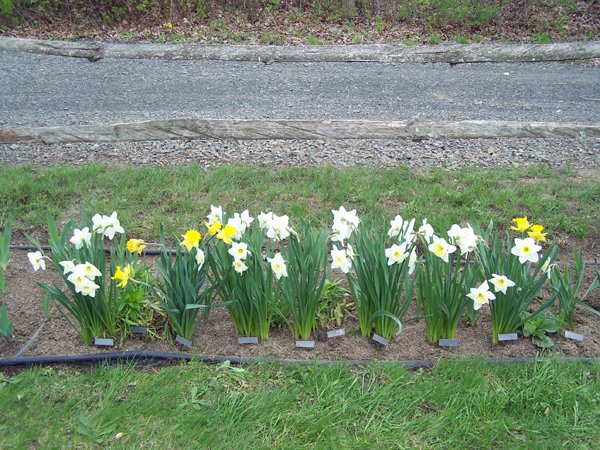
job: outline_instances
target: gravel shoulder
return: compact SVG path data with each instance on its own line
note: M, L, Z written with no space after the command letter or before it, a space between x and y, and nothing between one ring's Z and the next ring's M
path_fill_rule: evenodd
M588 168L600 166L600 139L558 139L494 139L438 140L415 142L407 140L389 140L263 141L212 141L198 140L161 142L157 141L110 143L106 144L54 144L48 145L22 144L0 145L0 165L29 164L44 166L64 164L81 165L92 163L139 166L146 165L161 167L191 164L198 164L207 168L229 164L244 163L275 167L298 166L335 166L342 167L354 165L391 166L405 165L416 167L436 166L451 169L467 166L486 167L501 167L540 164L547 164L551 166L571 166L575 168Z

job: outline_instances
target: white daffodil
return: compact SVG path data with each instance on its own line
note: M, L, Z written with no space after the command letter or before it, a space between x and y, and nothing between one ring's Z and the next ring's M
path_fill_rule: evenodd
M235 259L239 259L244 260L247 258L248 254L251 254L246 243L240 242L241 243L233 242L231 247L229 248L228 253L234 257Z
M391 221L390 222L390 228L388 231L388 236L393 238L398 236L402 233L404 226L404 222L403 218L399 215L395 215L397 216Z
M290 235L289 228L289 219L288 215L278 216L274 213L267 232L267 237L271 239L280 240L286 239Z
M337 222L342 222L348 224L353 231L359 226L360 220L357 215L356 210L348 211L342 206L337 210L332 210L334 217L334 224Z
M236 231L235 235L232 236L233 239L238 240L242 239L244 232L245 234L246 228L247 226L243 223L239 214L235 213L233 218L229 218L227 224L228 225L230 225L234 227Z
M455 223L447 233L449 237L451 242L459 246L461 250L461 254L465 254L471 252L475 250L477 246L478 239L470 225L466 227L462 228Z
M198 266L198 270L200 270L203 265L205 261L205 254L202 249L197 248L196 251L195 259Z
M44 270L46 269L45 261L43 256L40 251L35 251L37 252L31 252L27 254L29 261L30 262L32 266L34 271L38 271L39 269Z
M409 275L413 273L416 267L417 260L417 256L416 249L413 249L409 257L409 268L408 273Z
M471 288L470 293L466 295L474 301L474 309L477 310L481 308L484 304L488 304L489 300L493 300L496 298L494 294L489 291L489 287L486 280L477 288Z
M211 212L210 213L207 217L209 225L213 225L216 221L217 222L221 224L223 223L223 211L221 206L220 205L216 207L212 205L209 207L211 208Z
M515 283L503 275L493 274L493 278L487 281L493 284L495 292L501 292L506 295L507 288L515 286Z
M267 258L267 260L270 264L272 270L278 281L282 276L286 277L288 276L287 269L286 265L281 253L276 253L273 258Z
M233 266L236 272L240 274L241 275L245 271L249 268L248 267L241 259L234 259Z
M385 255L388 259L387 265L390 266L396 263L400 264L410 255L406 251L406 243L404 242L399 245L394 244L389 248L385 249Z
M96 290L99 289L100 286L96 284L92 281L88 279L87 282L75 286L76 292L80 292L82 295L86 296L95 297Z
M536 244L533 238L528 238L523 239L515 238L515 246L511 249L511 253L519 258L520 263L523 264L528 261L535 263L539 260L538 252L543 248Z
M91 243L91 239L92 235L90 232L88 227L84 227L83 229L74 229L73 235L70 240L71 243L75 245L76 249L81 249L84 244L89 247Z
M99 214L95 214L92 218L92 219L93 224L92 231L99 234L103 234L105 226L106 226L105 221L106 216L103 216Z
M410 222L404 222L403 228L400 235L400 238L404 240L407 244L408 245L412 244L415 240L416 238L416 234L414 230L415 218L411 218Z
M544 263L541 268L542 272L546 274L547 278L550 279L552 274L552 270L555 265L556 264L550 264L550 260L548 257Z
M353 230L352 231L351 225L346 222L334 222L332 229L331 240L334 242L340 242L341 245L344 245L344 241L348 239L351 235Z
M241 220L242 223L247 227L251 226L255 219L249 215L249 211L247 210L246 210L242 212L240 216Z
M433 235L432 239L433 241L428 247L429 250L447 263L448 261L448 255L456 251L456 246L450 244L446 242L446 240L435 235Z
M427 219L423 219L422 225L419 228L418 233L423 236L427 243L431 243L431 241L434 236L434 230L432 226L428 223Z
M356 256L352 246L349 244L348 243L346 250L346 254L347 258L351 261L353 261L355 257Z
M117 212L113 212L110 216L104 216L104 236L108 237L109 241L113 239L116 233L123 233L125 232L119 221L117 217Z
M266 213L262 212L258 215L258 220L259 228L264 230L269 228L271 222L273 218L273 213L271 212Z
M102 276L102 273L95 266L88 262L84 263L75 265L73 273L82 275L87 278L91 280L95 280L95 277Z
M72 273L75 269L75 267L74 260L65 260L67 261L62 261L58 263L63 267L64 270L63 274L67 274Z
M332 262L331 268L334 269L338 268L344 273L348 273L351 267L351 260L347 257L347 253L344 249L338 250L337 246L333 246L333 248L331 252Z

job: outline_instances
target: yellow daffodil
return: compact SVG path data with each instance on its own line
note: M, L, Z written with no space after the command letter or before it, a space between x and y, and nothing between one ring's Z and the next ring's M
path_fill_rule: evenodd
M233 244L232 243L232 237L236 235L237 231L235 227L229 224L228 223L225 227L218 231L217 236L216 234L217 239L221 240L225 243L229 245Z
M201 237L201 235L198 231L194 229L190 229L182 236L183 240L180 245L186 248L188 252L193 248L198 248Z
M521 233L524 233L531 226L526 216L524 217L518 218L518 217L513 219L512 221L515 222L516 226L511 226L511 229L517 231Z
M131 276L132 276L131 271L131 267L129 264L123 269L122 270L120 266L117 266L116 271L113 277L110 278L113 280L117 280L121 281L116 285L119 287L125 287L127 284Z
M205 222L205 226L207 227L208 233L212 236L216 235L222 227L221 223L220 222L215 220L212 224L207 222Z
M546 237L547 233L542 233L543 229L545 228L541 225L532 225L530 229L531 229L531 231L527 233L529 237L535 239L533 240L538 241L545 242L546 240L545 235Z
M144 240L138 239L131 239L126 242L126 247L129 252L133 253L138 252L136 253L141 254L143 249L147 248L146 247Z

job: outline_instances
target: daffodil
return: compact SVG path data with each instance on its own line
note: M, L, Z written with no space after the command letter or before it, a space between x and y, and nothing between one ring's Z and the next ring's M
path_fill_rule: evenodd
M245 271L249 268L248 267L243 261L239 259L235 259L233 263L234 270L241 275Z
M105 224L105 220L106 216L103 216L99 214L95 214L92 218L93 225L92 227L92 231L96 233L103 234L104 232Z
M67 261L63 261L59 262L59 266L60 265L64 268L63 274L65 275L71 273L75 270L75 267L74 260L65 260Z
M184 235L182 235L183 239L180 245L185 248L189 252L194 248L198 248L201 237L201 234L197 230L193 229L189 229Z
M96 284L82 273L72 272L67 279L73 284L76 293L80 293L86 296L95 297L95 292L100 286Z
M518 218L513 218L512 222L513 221L516 225L517 226L511 226L511 229L520 232L518 233L523 233L528 229L529 229L531 225L530 224L527 217L526 216L524 217Z
M471 288L469 294L466 295L474 301L474 309L477 310L481 308L484 304L488 304L489 300L493 300L496 298L494 294L489 291L489 287L486 280L477 288Z
M334 223L345 223L353 230L357 229L361 220L358 218L356 210L347 211L344 206L340 206L339 210L332 210L332 214L334 215Z
M241 222L247 227L251 226L255 219L249 215L249 211L247 210L246 210L242 212L240 216Z
M353 230L350 224L346 222L334 222L332 229L331 240L334 242L340 242L341 245L344 245L344 241L346 241L351 235Z
M534 239L530 238L520 239L515 237L515 246L511 250L511 254L518 256L521 264L523 264L528 261L536 263L539 259L538 252L543 248L535 243Z
M202 250L198 248L196 251L195 259L198 266L198 270L200 270L203 265L205 261L205 254Z
M334 245L331 252L332 262L331 268L334 269L338 268L344 273L348 273L351 267L351 262L347 255L346 251L343 249L339 249Z
M246 260L247 256L247 255L251 253L248 249L248 248L247 244L242 242L238 243L234 242L228 252L231 255L236 259Z
M258 215L258 220L259 228L264 230L268 230L270 227L271 222L273 218L273 213L271 212L266 213L262 212Z
M73 273L82 275L91 280L95 280L95 277L102 276L102 274L92 263L87 262L82 264L77 264L74 268Z
M452 243L458 245L461 251L461 255L471 252L475 250L477 246L478 239L470 225L466 227L462 228L455 223L447 233Z
M390 228L388 231L388 236L393 238L399 236L402 231L404 226L404 222L403 218L399 215L395 215L397 216L391 221L390 222Z
M428 223L427 219L423 219L422 224L419 228L418 230L418 234L420 234L425 240L428 244L432 242L431 241L434 236L434 230L432 226Z
M288 215L278 216L274 213L267 232L267 237L271 239L280 240L286 239L290 235L289 228L289 219Z
M406 251L406 243L404 242L399 245L394 244L389 248L385 249L385 255L388 259L387 265L390 266L396 263L400 264L410 255Z
M492 274L493 278L487 281L493 284L495 292L501 292L506 295L507 288L516 286L514 285L516 284L505 276L496 274Z
M145 241L140 239L131 239L127 241L126 246L127 250L131 253L136 253L141 254L144 248L145 249L146 248Z
M433 235L432 238L432 243L428 247L429 250L447 263L449 259L448 255L456 251L456 246L448 244L446 240L437 236Z
M236 229L236 233L231 237L236 240L241 240L246 230L247 226L242 220L240 215L236 212L233 217L228 219L227 225L229 225Z
M212 236L216 235L222 227L221 223L220 222L215 220L211 223L205 222L205 226L207 227L207 232Z
M111 279L113 280L117 280L121 281L116 285L119 287L125 287L128 283L129 280L131 276L131 268L130 264L128 264L123 268L125 269L121 269L121 265L116 267L116 271L114 275Z
M212 205L210 206L211 210L210 214L207 216L208 222L211 225L215 222L223 223L223 211L221 206L216 207Z
M216 236L217 239L222 240L225 244L230 245L232 244L232 237L236 235L237 231L232 225L228 224L225 227L220 230L219 231Z
M31 252L27 254L29 261L30 262L32 266L34 271L38 271L39 269L43 270L47 269L46 268L44 257L40 251L35 251L37 252Z
M286 265L281 253L276 253L273 258L267 258L267 260L270 264L272 270L278 281L282 276L287 277L288 275Z
M353 261L355 257L356 256L352 246L349 243L346 248L346 254L347 258L351 261Z
M528 232L528 236L536 241L541 242L545 242L547 233L542 233L543 229L545 228L541 225L532 225L530 229L531 231Z
M415 249L413 247L413 249L409 257L409 268L408 273L409 275L413 273L416 267L417 259L417 254Z
M73 235L69 241L70 242L75 245L76 249L81 249L84 244L89 247L90 246L92 234L89 231L89 227L85 227L82 229L74 229Z

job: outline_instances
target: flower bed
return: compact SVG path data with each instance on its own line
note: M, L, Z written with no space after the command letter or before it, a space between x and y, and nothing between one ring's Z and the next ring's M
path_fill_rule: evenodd
M41 249L28 255L36 274L53 265L55 272L40 277L45 309L53 302L63 318L55 312L30 350L32 354L102 351L92 345L98 339L112 338L121 349L190 350L205 354L290 356L290 352L307 357L365 359L434 359L448 352L502 356L524 356L554 345L565 354L593 356L600 354L596 312L584 304L575 312L577 302L593 294L586 284L599 283L592 275L584 280L584 266L576 256L574 274L556 266L557 247L547 244L543 226L530 224L526 218L517 218L510 232L498 234L491 225L482 228L473 218L465 226L455 225L442 237L424 219L420 226L397 215L389 224L362 224L355 211L335 210L331 230L318 229L303 221L293 228L288 217L263 212L255 219L246 211L229 216L219 207L212 207L205 223L205 235L193 228L183 234L174 252L167 248L163 234L157 244L126 238L115 212L109 216L95 215L91 221L84 217L81 226L69 222L61 231L49 220L50 252L44 255ZM16 333L22 338L0 351L3 357L10 355L32 328L26 324L39 323L29 298L20 309L18 298L33 295L32 283L18 276L10 266L6 276L11 293L7 303L19 313L13 313ZM294 338L303 341L317 340L313 351L295 349ZM585 335L583 343L562 337L567 329ZM327 329L345 327L346 335L327 339ZM142 252L155 246L160 256L154 262ZM240 345L239 337L256 339L258 346ZM501 340L515 333L521 338L518 342ZM438 346L448 341L459 348L443 349Z

